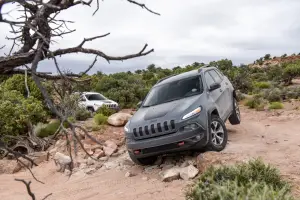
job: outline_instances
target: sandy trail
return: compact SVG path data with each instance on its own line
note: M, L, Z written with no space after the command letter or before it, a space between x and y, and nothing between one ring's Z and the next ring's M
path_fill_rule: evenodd
M36 182L32 181L32 190L36 193L37 199L41 199L50 192L54 194L47 199L52 200L63 200L67 199L78 200L96 200L100 199L111 200L115 200L119 199L126 200L180 200L184 199L184 189L188 182L181 180L174 181L170 183L164 183L158 180L158 173L148 174L143 173L133 177L127 178L123 175L127 172L114 169L106 171L100 170L90 176L79 172L75 174L69 179L67 177L56 172L52 161L42 164L33 170L38 178L46 183L44 185ZM241 160L248 159L252 157L262 157L265 161L278 167L283 175L295 184L294 192L299 195L300 176L300 158L299 154L300 146L300 114L295 114L289 115L285 113L280 116L271 116L270 113L252 111L242 108L242 123L237 126L227 125L229 133L229 139L228 146L223 152L224 159L228 158L236 160ZM13 178L23 178L27 180L32 180L32 178L28 172L22 172L12 175L0 175L0 200L18 200L31 199L27 196L25 186L21 183L15 182ZM147 176L148 180L143 179Z

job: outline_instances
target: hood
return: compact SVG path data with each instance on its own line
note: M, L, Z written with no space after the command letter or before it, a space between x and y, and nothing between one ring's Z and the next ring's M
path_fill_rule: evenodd
M192 109L197 108L195 107L200 106L199 99L201 95L198 95L194 96L178 100L165 103L149 107L141 107L134 115L130 120L130 124L133 124L133 126L139 126L140 124L147 123L152 123L156 121L160 121L163 117L165 121L166 120L177 119L181 118L184 114Z

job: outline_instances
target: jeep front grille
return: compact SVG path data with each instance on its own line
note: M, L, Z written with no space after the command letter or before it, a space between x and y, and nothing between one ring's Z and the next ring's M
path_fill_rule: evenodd
M175 128L175 121L173 120L169 121L164 121L163 123L159 123L148 125L142 127L138 127L133 129L133 134L136 139L142 139L147 138L154 137L167 134L173 133L176 131Z

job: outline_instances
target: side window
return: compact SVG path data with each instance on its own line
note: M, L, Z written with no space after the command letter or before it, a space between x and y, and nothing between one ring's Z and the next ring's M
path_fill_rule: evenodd
M211 75L207 72L205 74L205 78L207 86L207 87L211 87L209 86L212 85L214 82L215 84L215 82Z
M221 71L217 69L218 70L215 70L221 78L221 79L225 78L223 77L224 75Z
M221 83L222 81L221 77L219 76L215 70L210 70L209 72L213 78L216 82L217 83Z
M84 96L81 95L79 99L79 101L86 101L86 98L85 100Z

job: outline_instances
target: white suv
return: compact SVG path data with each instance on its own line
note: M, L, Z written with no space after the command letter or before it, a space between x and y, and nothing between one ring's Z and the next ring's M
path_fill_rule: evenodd
M90 111L93 112L97 111L100 107L105 106L106 106L109 108L119 110L119 104L114 101L107 98L101 94L100 93L92 92L82 92L84 93L80 93L80 98L79 105L82 107L84 107Z

